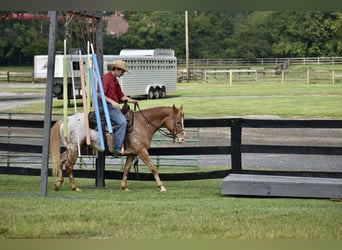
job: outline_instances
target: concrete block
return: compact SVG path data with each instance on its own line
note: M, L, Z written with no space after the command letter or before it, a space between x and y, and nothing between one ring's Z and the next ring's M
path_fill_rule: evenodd
M287 176L257 175L239 174L231 174L223 179L222 186L222 195L251 196L287 197L317 198L342 198L342 179L332 178L301 177Z

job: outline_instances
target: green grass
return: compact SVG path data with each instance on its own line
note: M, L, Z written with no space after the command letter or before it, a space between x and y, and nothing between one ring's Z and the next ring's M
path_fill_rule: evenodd
M154 181L128 181L132 192L126 192L119 190L120 180L106 180L106 189L94 189L94 180L86 179L76 179L82 189L83 193L76 193L70 190L67 181L59 192L52 191L52 184L55 179L49 178L49 198L39 198L39 177L9 176L1 175L0 180L2 184L0 188L0 238L36 238L61 239L65 238L118 239L342 239L342 203L321 199L251 198L239 198L220 195L221 185L221 180L179 181L168 181L164 183L168 189L168 193L159 193Z
M288 96L317 95L324 95L322 96L331 95L342 94L342 85L338 84L334 85L330 84L314 84L292 83L240 83L232 84L231 86L227 83L195 83L192 82L188 83L181 83L177 85L177 96L188 96L192 97L199 96L207 96L211 97L222 96Z
M140 106L143 109L156 106L169 105L175 105L179 106L183 103L186 118L217 117L243 116L254 115L269 115L287 118L295 117L298 118L320 118L341 119L342 115L340 111L342 104L342 84L282 84L278 83L242 84L234 84L230 86L226 84L180 83L176 94L170 94L168 98L163 99L151 100L141 99ZM12 112L44 113L44 103L29 104L23 108L18 108L7 111ZM54 99L53 104L53 113L59 115L63 115L63 100ZM78 99L78 112L82 111L82 101ZM74 113L73 101L71 101L70 114Z
M222 180L170 181L163 182L168 190L166 194L159 192L154 181L129 181L129 186L132 191L127 193L120 190L120 180L106 180L106 189L94 189L94 179L76 179L77 183L82 189L83 193L76 193L70 190L67 178L59 193L52 190L53 178L49 177L48 198L39 198L40 178L36 177L0 175L0 239L20 238L57 239L69 238L84 239L213 239L342 239L342 203L330 201L326 199L304 199L228 197L220 195ZM170 95L167 99L151 100L141 99L140 104L141 109L162 105L183 104L186 118L245 116L250 115L271 115L289 117L342 119L340 108L342 104L342 84L319 84L239 83L230 86L226 83L210 84L212 83L179 83L177 93ZM23 108L10 110L15 113L44 113L44 103L36 103ZM54 99L53 104L53 114L62 115L63 101ZM79 110L81 112L81 100L78 100ZM69 107L69 113L73 113L73 107Z

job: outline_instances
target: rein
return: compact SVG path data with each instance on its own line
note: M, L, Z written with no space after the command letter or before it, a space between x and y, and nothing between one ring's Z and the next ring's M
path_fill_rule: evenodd
M137 103L135 103L134 110L135 108L135 111L137 106L138 110L147 123L148 123L158 130L161 134L165 136L173 139L173 143L174 143L177 136L178 132L177 133L176 120L174 116L174 122L175 132L172 133L164 130L160 128L159 128L155 125L148 119L146 117L143 113L143 112L140 108L139 104Z

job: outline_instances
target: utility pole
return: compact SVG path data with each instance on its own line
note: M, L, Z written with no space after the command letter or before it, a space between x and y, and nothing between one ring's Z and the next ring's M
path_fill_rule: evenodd
M188 42L189 44L188 37L188 11L185 11L185 36L186 40L185 38L186 48L186 70L187 78L187 82L189 82L189 73L190 75L189 68L189 46Z

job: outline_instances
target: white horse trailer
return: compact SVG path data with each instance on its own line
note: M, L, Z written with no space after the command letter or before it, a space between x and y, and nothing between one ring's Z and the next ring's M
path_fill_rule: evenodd
M167 93L176 93L177 71L177 59L174 55L174 50L170 49L158 49L142 50L126 49L121 51L119 55L103 55L103 65L104 73L108 72L108 64L112 64L116 60L123 60L127 63L129 71L119 79L120 84L124 92L128 96L146 96L150 99L155 98L165 98ZM73 98L72 77L73 72L76 95L76 97L81 97L82 94L81 89L79 63L80 55L67 55L68 97L69 99ZM63 98L63 55L55 55L55 76L53 90L54 96L60 99ZM34 57L34 78L47 78L47 65L48 55L38 55ZM87 55L82 55L83 62L85 63L87 59ZM85 70L87 74L89 71Z
M165 98L166 93L176 93L177 71L177 60L172 49L135 50L131 49L124 49L126 50L121 50L120 55L104 55L103 59L104 63L104 70L110 70L106 65L111 64L117 59L124 60L127 64L129 71L122 76L119 80L121 86L125 94L129 96L133 96L146 95L149 99L156 98Z
M68 99L73 99L72 76L73 74L75 89L75 95L78 99L82 97L81 85L80 74L80 64L79 66L80 55L67 55L67 71L68 93ZM55 70L53 88L53 95L59 99L63 99L63 89L64 67L64 55L55 55ZM34 78L37 79L42 80L47 78L48 55L35 55L34 58ZM82 55L83 62L85 63L88 56ZM88 71L85 64L84 66L85 72L89 72Z

